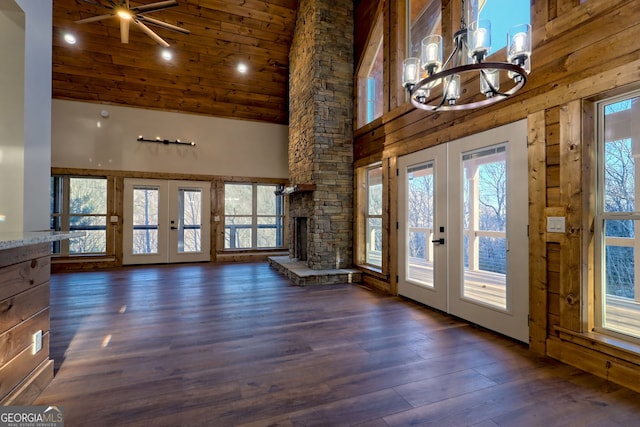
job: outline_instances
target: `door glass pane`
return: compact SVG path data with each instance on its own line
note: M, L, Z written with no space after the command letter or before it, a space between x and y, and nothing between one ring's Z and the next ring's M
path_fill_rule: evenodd
M408 167L407 174L408 203L407 210L408 215L407 242L408 246L407 251L408 255L407 260L408 265L407 272L407 279L420 284L430 287L434 286L433 258L434 222L435 195L434 162L429 162L419 165Z
M202 192L198 189L178 189L179 214L178 243L178 253L195 252L201 251L202 197Z
M463 154L462 158L463 166L464 205L463 216L463 261L464 267L462 296L489 305L507 309L506 268L506 225L507 215L506 181L507 171L505 146L497 146Z
M132 254L153 254L158 253L158 218L159 196L159 188L155 187L136 187L133 191L133 241Z

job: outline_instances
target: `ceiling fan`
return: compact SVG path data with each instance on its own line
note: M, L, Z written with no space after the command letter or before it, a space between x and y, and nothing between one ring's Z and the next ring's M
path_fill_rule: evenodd
M106 9L112 10L109 13L75 21L75 23L80 24L95 22L117 16L120 20L121 43L128 43L129 39L129 29L131 21L146 34L163 47L169 47L168 43L145 24L154 25L161 28L186 34L190 34L189 30L146 16L146 14L160 10L178 6L177 0L167 0L139 6L130 7L129 0L80 0L86 3Z

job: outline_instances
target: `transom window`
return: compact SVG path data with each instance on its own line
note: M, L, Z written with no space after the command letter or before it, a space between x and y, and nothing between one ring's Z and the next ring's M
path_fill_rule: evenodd
M491 52L495 52L505 47L507 42L507 34L510 28L516 25L530 23L530 0L509 0L508 2L503 0L479 0L479 19L488 19L491 23Z
M381 116L382 116L384 107L384 83L383 85L384 71L383 25L382 12L377 18L357 74L358 105L357 116L358 127L361 127Z
M51 222L50 226L53 231L80 231L86 234L82 237L73 238L66 241L57 242L52 245L52 253L64 255L97 254L104 254L107 250L107 179L103 177L88 177L55 176L51 177L51 195L50 200Z
M637 203L640 190L640 162L635 161L640 155L640 91L626 96L608 99L597 104L598 114L598 171L596 221L595 231L596 245L596 296L596 330L603 332L640 339L640 291L637 278L640 277L640 233L634 232L640 225L640 208Z
M441 0L410 0L407 4L408 9L409 27L409 57L420 57L421 51L421 42L424 37L433 34L442 34L441 20L442 16L442 4Z
M283 231L284 215L283 196L274 194L281 186L273 184L243 183L225 183L224 191L225 235L224 249L254 249L277 248L283 247Z

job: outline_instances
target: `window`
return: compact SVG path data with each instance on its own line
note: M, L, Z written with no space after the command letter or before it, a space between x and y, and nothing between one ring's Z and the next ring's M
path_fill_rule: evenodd
M516 25L530 23L530 0L510 0L507 8L505 2L497 0L486 0L484 1L478 1L480 10L478 19L487 19L491 21L491 52L495 52L505 47L507 43L507 34L510 28Z
M367 169L366 174L366 210L365 214L366 232L365 242L366 246L365 257L366 264L378 267L382 267L382 214L383 210L382 203L382 166L378 166Z
M284 215L283 196L274 194L281 186L273 184L241 183L225 183L224 193L225 233L224 249L254 249L281 248L283 244L283 229Z
M442 10L441 0L411 0L408 2L409 32L409 48L408 57L421 57L421 42L424 37L434 34L442 34L441 20L442 18L441 8Z
M357 76L358 86L358 113L357 115L358 127L364 126L382 115L384 106L384 87L383 83L384 71L383 25L382 13L380 13L375 23L367 48L364 53Z
M52 176L51 181L51 229L58 231L80 231L85 233L84 237L73 238L68 241L56 242L52 247L52 253L66 255L93 254L104 254L107 250L106 238L107 232L107 179L102 177L86 177Z
M597 104L598 114L598 138L597 149L598 169L595 235L596 277L595 283L596 319L596 330L610 334L640 338L640 289L636 289L640 275L640 233L634 232L640 225L640 209L636 202L637 194L640 190L640 162L636 162L640 152L640 92L629 95L608 99Z

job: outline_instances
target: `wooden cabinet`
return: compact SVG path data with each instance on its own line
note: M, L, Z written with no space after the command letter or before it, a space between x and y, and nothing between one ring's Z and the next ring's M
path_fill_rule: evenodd
M0 250L0 405L30 405L53 378L53 361L49 356L50 321L49 316L50 294L50 243L39 243L20 247ZM41 332L41 349L34 354L34 334Z

